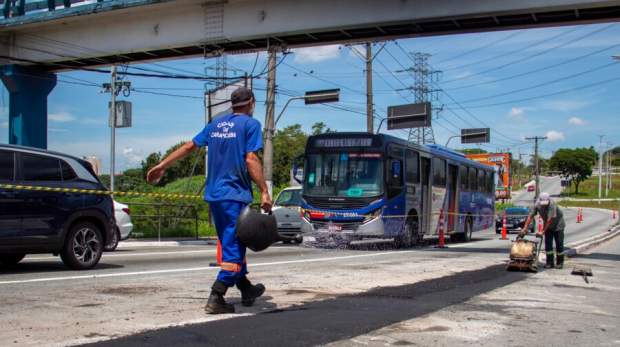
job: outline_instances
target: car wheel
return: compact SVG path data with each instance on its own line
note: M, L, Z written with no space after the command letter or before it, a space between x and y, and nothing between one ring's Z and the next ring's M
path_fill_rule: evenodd
M104 249L105 253L106 252L114 251L117 247L119 243L121 237L120 232L117 227L115 234L114 232L113 238L110 244L105 246Z
M465 226L465 230L463 234L462 235L462 242L470 242L472 239L473 228L471 216L466 219Z
M85 270L90 269L97 265L101 257L104 246L100 231L95 225L89 222L81 222L74 225L70 230L60 255L63 262L67 267L76 270Z
M14 265L20 262L26 255L27 254L21 253L17 253L13 254L4 254L0 255L0 263L7 266Z

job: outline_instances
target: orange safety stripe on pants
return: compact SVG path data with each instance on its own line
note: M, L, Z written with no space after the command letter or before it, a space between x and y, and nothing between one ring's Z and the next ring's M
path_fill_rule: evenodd
M240 273L241 267L242 266L235 263L230 263L222 262L220 268L221 266L221 270L231 271L233 272Z

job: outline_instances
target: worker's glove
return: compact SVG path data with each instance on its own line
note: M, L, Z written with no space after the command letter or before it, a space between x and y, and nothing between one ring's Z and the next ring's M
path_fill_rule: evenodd
M519 238L524 238L525 234L526 236L526 232L525 230L521 230L518 234Z
M543 236L543 233L539 232L537 232L536 235L537 238L541 238L542 240Z

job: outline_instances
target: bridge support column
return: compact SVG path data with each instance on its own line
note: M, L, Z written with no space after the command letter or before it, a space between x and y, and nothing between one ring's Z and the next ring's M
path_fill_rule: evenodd
M9 101L9 144L14 144L47 149L47 97L56 85L57 81L57 75L31 69L12 64L8 65L0 66L0 78L6 87L10 94Z

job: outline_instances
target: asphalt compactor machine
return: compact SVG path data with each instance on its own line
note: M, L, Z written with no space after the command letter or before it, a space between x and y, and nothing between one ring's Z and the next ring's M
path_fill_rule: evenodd
M517 236L511 247L509 261L507 267L507 271L521 271L538 272L538 261L540 250L542 246L542 242L533 242Z

